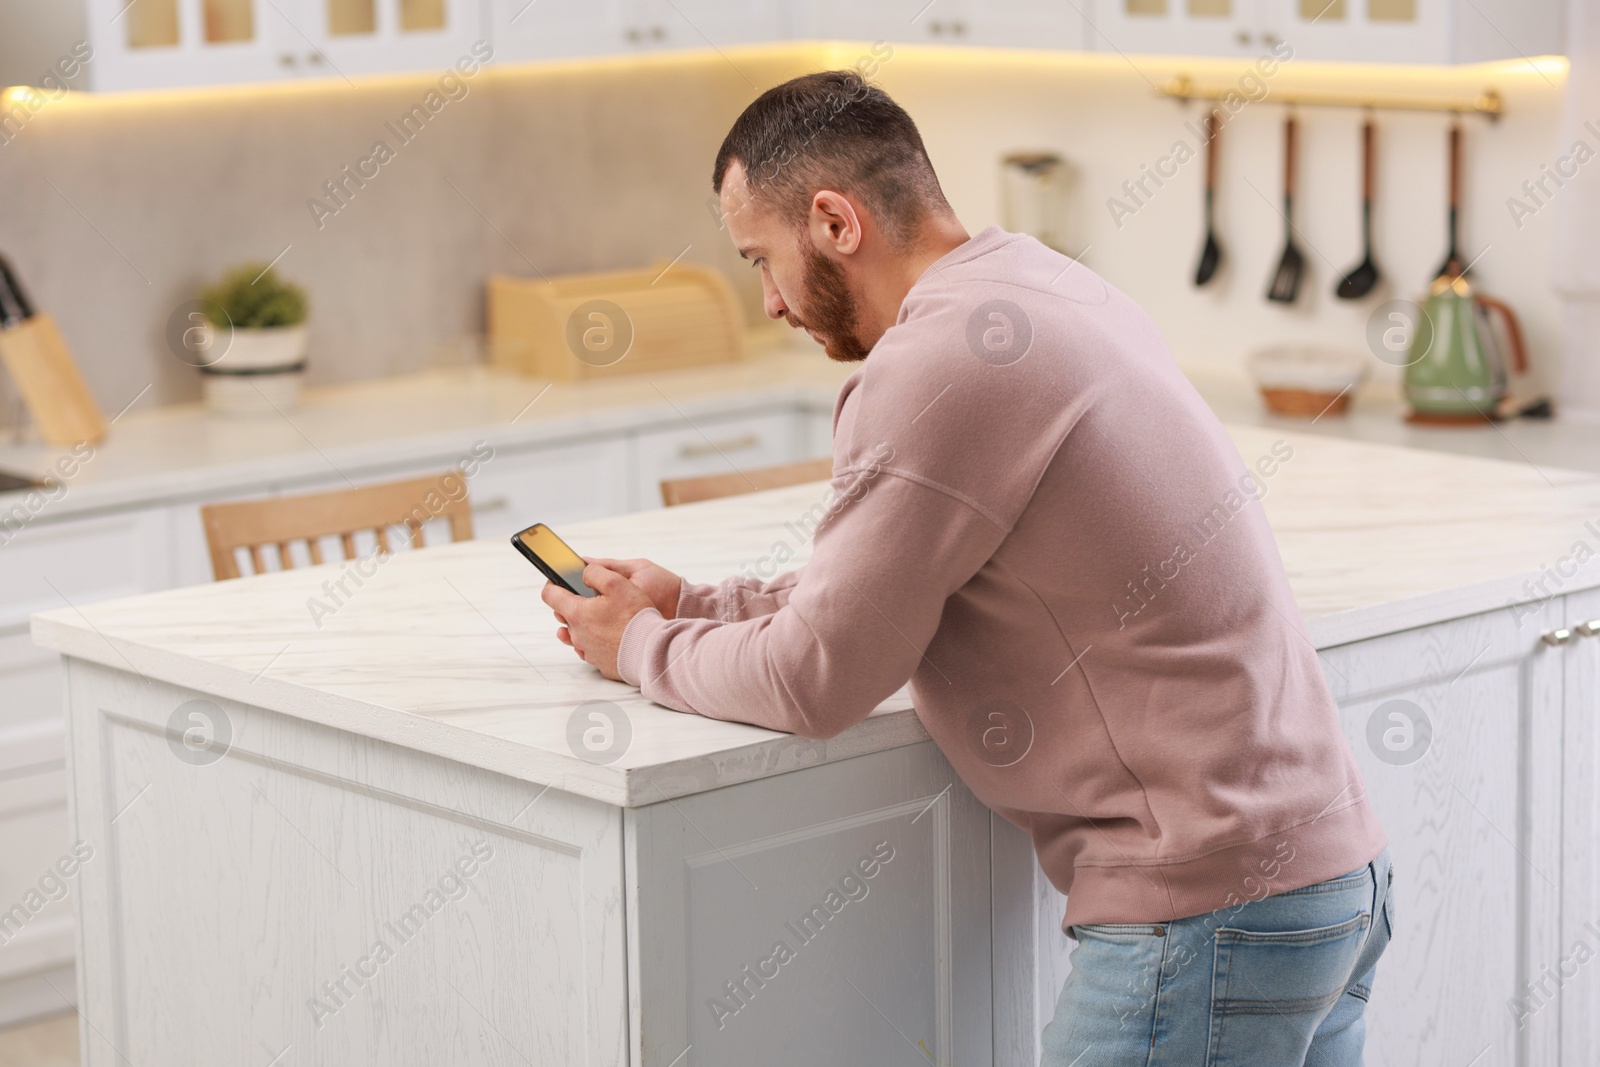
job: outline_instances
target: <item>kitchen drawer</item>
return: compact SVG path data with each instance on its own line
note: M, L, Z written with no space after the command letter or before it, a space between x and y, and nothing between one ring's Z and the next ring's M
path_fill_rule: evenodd
M34 612L163 589L171 586L172 572L169 544L170 518L167 509L152 509L62 522L35 521L18 532L14 538L0 547L0 637L27 632L29 616Z
M503 539L537 521L555 525L618 514L631 510L631 486L628 442L622 437L555 446L528 451L498 450L493 458L481 464L468 486L473 506L474 534L479 539Z
M806 433L800 412L789 409L738 416L687 420L683 427L636 434L633 439L637 477L635 504L640 509L661 506L660 481L741 471L787 463L802 457Z
M61 723L64 703L60 659L56 653L35 647L27 631L0 636L0 775L18 765L17 761L40 762L33 750L32 745L19 745L16 730L30 728L42 721ZM59 743L53 758L61 758Z
M66 771L60 760L56 766L33 773L0 776L0 908L6 909L6 922L0 932L0 981L44 969L69 965L74 959L74 906L78 885L77 877L61 878L56 863L69 856L68 870L77 867L71 859Z

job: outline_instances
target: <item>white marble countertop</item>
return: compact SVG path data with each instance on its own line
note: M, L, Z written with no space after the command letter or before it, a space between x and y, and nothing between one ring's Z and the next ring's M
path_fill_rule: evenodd
M251 492L266 487L427 462L462 454L482 438L501 450L596 436L653 424L680 426L685 418L728 409L731 399L743 408L802 403L830 413L839 387L851 368L828 360L803 336L775 349L770 344L739 363L650 375L583 382L550 382L474 366L307 390L301 406L284 413L247 417L217 415L199 403L127 411L42 517L52 521L90 512ZM38 444L0 445L0 471L38 477L68 450ZM0 514L26 493L0 493Z
M308 569L46 612L33 617L35 642L59 652L620 805L636 806L915 741L925 736L901 693L866 721L827 743L672 712L643 700L633 688L605 680L554 640L554 620L536 595L543 579L505 543L473 542L397 555L319 627L308 606L333 568ZM1247 462L1267 453L1281 436L1296 450L1270 481L1265 503L1312 639L1322 648L1529 600L1521 587L1582 540L1600 546L1600 479L1587 473L1320 438L1303 432L1233 426L1229 430ZM812 485L594 521L560 531L582 552L604 555L648 555L695 581L716 581L765 553L784 523L813 506L825 487ZM625 711L633 739L621 759L600 766L578 757L567 741L567 724L578 704L609 700ZM1561 593L1600 585L1599 557L1566 581Z

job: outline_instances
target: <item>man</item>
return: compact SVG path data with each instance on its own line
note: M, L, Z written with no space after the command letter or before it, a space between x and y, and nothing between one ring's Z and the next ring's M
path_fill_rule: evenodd
M761 279L766 312L808 332L836 360L859 362L835 406L834 503L816 535L810 564L767 583L732 578L720 587L690 585L648 561L591 561L583 579L601 594L588 601L549 585L542 595L564 625L557 635L597 668L670 708L817 737L839 734L908 681L919 718L973 793L1032 837L1042 869L1069 898L1063 925L1076 940L1071 975L1044 1038L1046 1065L1359 1065L1374 964L1391 936L1388 854L1258 499L1293 449L1284 443L1248 465L1176 365L1149 317L1090 270L1027 238L992 228L969 237L946 202L912 119L886 95L851 72L803 76L761 95L736 121L715 161L714 180L731 238Z

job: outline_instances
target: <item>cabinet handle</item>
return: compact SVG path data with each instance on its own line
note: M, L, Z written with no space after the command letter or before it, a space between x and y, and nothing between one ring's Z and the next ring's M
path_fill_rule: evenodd
M631 43L637 43L643 40L643 31L637 27L629 27L624 33L625 39Z
M651 28L650 35L652 39L658 41L665 40L667 36L667 32L665 26L657 25Z
M290 68L295 67L298 63L297 57L290 53L282 53L279 59L280 65Z
M759 436L753 433L747 433L718 442L692 443L682 445L679 450L680 458L686 459L697 458L732 451L742 450L758 446L760 442Z
M1575 638L1574 630L1566 628L1561 628L1544 633L1541 638L1545 644L1555 647L1559 647L1572 643Z
M1276 35L1271 33L1267 33L1262 36L1263 42L1270 48L1275 48L1280 42L1280 38Z
M943 21L935 20L929 24L930 33L936 36L942 35L944 28Z
M1600 619L1595 619L1577 624L1574 628L1577 634L1583 637L1591 637L1600 636Z
M951 32L956 36L965 36L967 29L966 24L958 20L951 23Z
M471 506L474 513L481 514L509 509L511 503L509 498L503 496L489 499Z
M319 66L323 63L324 58L320 52L312 52L307 55L306 60L309 65Z
M1242 46L1249 46L1253 40L1253 36L1249 31L1241 30L1236 33L1236 42Z

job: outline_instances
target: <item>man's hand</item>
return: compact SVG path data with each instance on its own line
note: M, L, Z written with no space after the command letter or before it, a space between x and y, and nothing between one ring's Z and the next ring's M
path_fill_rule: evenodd
M682 579L677 575L646 559L617 560L605 558L584 557L586 563L596 564L622 575L645 592L653 604L666 620L675 618L682 587Z
M594 666L607 678L621 680L617 670L618 651L624 631L635 615L655 605L650 594L621 573L591 559L582 574L583 582L600 594L590 599L574 594L553 583L546 583L540 598L552 608L562 626L557 632L558 639L574 648L580 658ZM654 567L657 573L645 576L653 586L664 593L665 583L658 577L668 573Z

